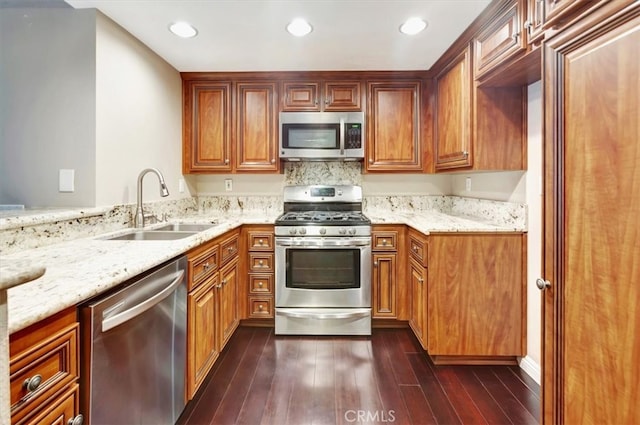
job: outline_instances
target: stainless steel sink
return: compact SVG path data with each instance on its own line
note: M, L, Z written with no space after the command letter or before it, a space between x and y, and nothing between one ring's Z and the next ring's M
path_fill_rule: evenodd
M169 231L147 230L143 230L139 231L136 231L122 235L113 237L105 238L105 240L125 240L148 241L176 240L191 236L197 233L196 231Z
M216 225L210 224L203 224L181 223L173 223L175 224L170 224L156 228L154 231L160 231L183 232L198 232L202 231L207 230L215 226Z

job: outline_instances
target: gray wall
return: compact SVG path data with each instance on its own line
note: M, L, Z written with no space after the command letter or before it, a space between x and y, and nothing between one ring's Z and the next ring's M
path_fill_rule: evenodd
M94 10L43 9L0 9L0 36L2 43L0 54L0 124L2 129L0 144L0 204L24 204L28 207L70 207L93 206L95 202L95 119L96 115L95 82L95 42L96 20ZM58 193L58 169L75 169L75 193Z

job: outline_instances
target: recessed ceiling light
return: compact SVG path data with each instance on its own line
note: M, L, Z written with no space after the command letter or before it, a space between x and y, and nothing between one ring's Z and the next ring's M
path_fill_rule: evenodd
M420 18L416 17L411 17L406 22L401 25L399 30L403 33L409 35L413 35L417 34L426 28L427 24L425 21Z
M193 26L188 23L184 22L177 22L169 25L169 30L174 34L180 37L185 38L189 38L193 37L197 35L197 30Z
M289 33L295 36L300 37L304 36L308 34L312 31L312 27L307 21L302 18L296 18L288 24L286 28Z

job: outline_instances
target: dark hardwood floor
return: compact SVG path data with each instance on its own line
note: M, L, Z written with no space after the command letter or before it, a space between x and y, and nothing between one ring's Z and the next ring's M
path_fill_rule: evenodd
M183 412L177 424L272 424L276 425L333 424L535 424L540 422L540 387L516 366L435 366L422 350L409 329L374 329L372 337L275 336L272 328L239 327L196 396Z

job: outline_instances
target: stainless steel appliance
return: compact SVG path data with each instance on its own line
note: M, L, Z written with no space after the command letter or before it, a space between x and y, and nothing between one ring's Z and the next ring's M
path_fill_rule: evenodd
M284 160L293 161L327 160L340 161L358 161L364 159L364 112L280 112L280 122L279 157Z
M284 188L284 213L275 222L275 334L356 335L371 335L371 221L362 214L362 192L359 186L289 186Z
M82 412L89 416L89 423L93 425L108 424L174 424L185 407L186 327L186 257L182 256L130 283L113 293L89 302L80 308L83 339L81 354L83 369L81 374L84 390L81 398Z

